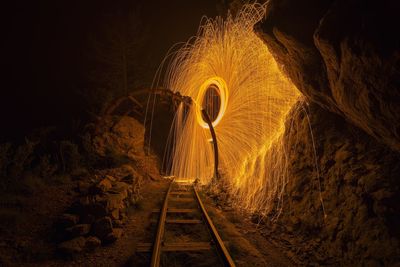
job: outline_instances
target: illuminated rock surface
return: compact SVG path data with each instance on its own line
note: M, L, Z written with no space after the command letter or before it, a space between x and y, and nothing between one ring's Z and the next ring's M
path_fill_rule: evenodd
M314 166L314 148L310 138L309 126L305 113L299 113L292 118L295 125L290 132L285 132L284 143L297 152L291 154L289 160L289 182L286 187L284 197L284 208L276 224L271 226L274 232L279 232L297 249L303 250L307 262L315 262L323 265L328 264L350 266L362 265L371 266L382 264L389 266L399 261L400 249L399 242L400 234L398 226L400 222L398 216L400 210L398 204L400 200L398 177L400 177L400 155L374 140L362 131L351 125L340 117L325 110L312 103L309 107L311 125L315 139L315 146L320 174L320 181L316 178ZM324 215L320 197L324 206L326 217ZM320 195L319 182L321 183L321 195Z
M398 2L392 1L384 3L367 3L363 1L319 1L311 0L304 2L289 0L272 0L270 4L264 21L255 26L256 31L273 53L276 59L285 66L285 71L301 92L314 102L329 110L339 114L377 139L395 150L400 151L400 107L398 103L400 97L399 76L399 35L395 33L399 24L398 14L399 6Z
M272 0L265 19L256 26L256 31L273 53L276 59L283 64L286 73L310 102L309 111L321 181L316 178L313 162L313 147L305 114L298 113L292 118L296 126L287 131L284 138L286 145L297 151L290 155L289 182L285 190L286 206L274 229L290 237L285 239L300 247L305 244L307 262L316 262L323 264L352 266L356 265L389 266L400 261L398 221L400 195L398 179L400 172L398 165L400 157L396 151L400 151L400 108L398 104L400 93L398 76L399 70L399 37L395 34L396 16L393 11L398 9L396 2L374 5L359 1L307 1L307 3L288 0L280 1ZM325 219L321 203L325 208Z

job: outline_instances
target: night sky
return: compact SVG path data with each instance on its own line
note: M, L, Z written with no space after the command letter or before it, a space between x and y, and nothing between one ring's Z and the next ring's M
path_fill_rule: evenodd
M16 1L6 5L2 4L2 48L3 82L0 106L2 126L1 137L2 141L12 138L20 138L35 127L61 124L72 119L79 119L84 110L85 102L80 98L79 93L80 88L85 86L85 78L86 55L91 53L87 40L108 22L103 18L109 13L134 7L139 7L140 15L146 37L145 42L140 51L141 59L149 72L143 83L149 87L155 70L171 46L176 43L185 41L196 33L202 16L216 17L218 0L210 1L201 0L149 1L52 1L45 1Z

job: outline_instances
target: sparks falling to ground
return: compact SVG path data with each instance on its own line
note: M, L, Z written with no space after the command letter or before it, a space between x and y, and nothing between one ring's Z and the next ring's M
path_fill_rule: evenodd
M253 211L267 211L279 196L286 182L285 167L285 150L279 144L284 128L284 121L290 109L298 99L300 94L294 86L285 76L264 43L257 37L253 30L254 25L264 17L266 5L253 4L245 6L235 17L229 14L225 21L221 18L203 20L197 36L191 40L175 53L167 69L164 86L192 98L194 103L188 112L182 104L178 109L171 134L174 149L173 153L171 174L179 179L192 180L197 179L204 184L209 183L213 177L214 157L211 135L207 124L201 114L201 109L206 109L210 116L216 132L219 150L220 172L243 208Z

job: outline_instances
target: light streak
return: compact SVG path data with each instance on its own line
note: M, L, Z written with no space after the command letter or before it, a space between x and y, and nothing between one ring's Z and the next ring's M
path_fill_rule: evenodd
M281 196L287 181L287 163L288 151L281 142L284 129L284 122L289 111L300 97L298 90L282 73L281 68L274 59L267 47L256 35L253 30L253 25L264 17L266 5L254 4L245 6L235 17L230 15L224 20L219 17L215 19L204 19L197 35L174 54L165 74L164 86L192 98L195 104L186 112L183 105L179 106L173 126L174 137L173 144L174 149L171 174L180 179L187 181L198 179L201 184L209 183L213 175L213 148L209 141L211 136L207 125L201 116L201 109L208 105L216 105L212 100L204 98L210 86L217 90L219 95L217 115L213 122L218 141L220 157L220 167L223 179L228 183L231 192L240 206L248 210L266 212L281 205Z

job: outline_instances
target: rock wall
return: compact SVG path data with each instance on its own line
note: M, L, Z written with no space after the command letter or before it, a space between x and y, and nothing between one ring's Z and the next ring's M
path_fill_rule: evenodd
M143 125L134 118L126 116L108 116L98 126L97 132L93 134L92 140L92 144L96 153L103 157L110 153L126 157L134 161L144 158L144 136L145 130Z
M106 245L114 242L122 236L127 222L129 213L132 213L141 198L140 190L142 186L149 178L153 180L159 179L159 165L157 155L151 154L145 155L144 147L145 129L143 125L134 118L126 116L107 116L101 121L90 135L89 141L90 151L96 155L97 164L101 163L89 179L85 179L78 181L76 189L79 197L54 224L55 239L58 243L58 251L65 255L72 256L78 253L90 251L102 245Z
M91 133L90 144L90 150L99 157L98 161L102 164L101 169L107 166L110 168L129 163L133 165L143 177L154 179L159 175L160 165L160 161L156 154L150 153L145 153L145 128L142 123L131 117L127 116L110 116L104 118L93 133Z
M69 256L86 251L91 251L100 246L109 244L118 240L123 234L124 226L128 220L129 207L135 205L140 198L140 188L143 178L131 165L124 165L117 168L99 171L90 181L84 180L78 182L76 189L79 194L79 198L54 223L55 236L55 240L59 242L58 247L58 251L65 255Z
M382 2L358 0L308 0L304 1L288 0L270 0L265 20L256 25L255 30L264 41L276 58L283 66L284 70L302 93L311 101L317 103L326 109L341 115L366 132L395 150L400 151L400 37L398 33L400 2L394 0Z
M300 109L294 108L288 122L284 138L285 145L291 150L289 161L289 182L285 189L285 207L277 223L273 224L273 233L281 233L281 239L292 244L295 253L302 255L305 262L322 265L367 266L390 266L400 263L400 227L400 194L399 190L400 160L400 40L398 33L400 2L394 0L381 2L357 0L308 0L304 1L286 0L270 0L265 18L255 26L255 31L264 41L282 67L282 69L305 96L309 104L308 111L315 141L314 146L311 138L308 120L304 112L293 112Z
M279 233L280 239L289 242L297 254L301 256L307 265L313 263L317 265L344 266L392 266L396 263L400 263L400 207L399 176L400 178L400 154L380 144L362 131L348 123L341 117L323 109L315 103L305 107L309 116L309 120L305 112L294 112L289 116L284 137L285 146L289 149L289 181L285 189L283 211L277 221L272 224L272 235ZM310 124L315 142L313 145L310 131ZM315 158L318 165L318 173L315 167Z

